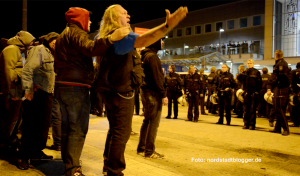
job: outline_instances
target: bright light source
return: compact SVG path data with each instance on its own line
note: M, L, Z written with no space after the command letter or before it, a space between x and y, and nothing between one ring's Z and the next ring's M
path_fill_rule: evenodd
M289 64L287 65L291 65L293 64Z
M168 37L169 36L165 36L166 40Z
M189 46L185 45L184 48L189 48Z
M225 61L229 63L232 61L228 60L230 61Z
M224 29L220 29L220 32L224 32Z
M254 65L255 67L259 67L261 65Z
M221 61L220 64L223 64Z

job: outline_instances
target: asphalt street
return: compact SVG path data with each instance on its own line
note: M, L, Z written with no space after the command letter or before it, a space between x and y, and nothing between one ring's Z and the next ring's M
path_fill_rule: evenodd
M179 106L179 119L165 119L168 107L164 106L156 140L156 151L165 155L164 159L146 159L136 154L136 150L139 138L139 134L131 135L126 147L125 156L127 165L124 174L130 176L191 176L206 175L210 176L221 175L228 175L283 176L300 176L300 128L296 127L290 128L291 135L287 136L268 132L271 128L267 119L263 118L257 118L257 126L256 130L246 130L242 129L243 123L242 119L232 118L231 126L215 124L219 117L210 115L202 116L201 114L198 123L185 121L187 114L187 107ZM101 176L102 174L104 145L108 128L108 122L106 118L91 115L89 129L85 144L81 158L83 173L87 176ZM63 175L64 167L59 151L44 149L45 154L54 155L54 160L49 162L39 163L31 163L36 167L31 169L23 171L18 169L15 165L15 160L3 155L0 159L0 175L9 176L18 176ZM143 120L143 116L134 115L132 126L133 131L139 133L140 128ZM48 139L47 147L52 146L52 139Z

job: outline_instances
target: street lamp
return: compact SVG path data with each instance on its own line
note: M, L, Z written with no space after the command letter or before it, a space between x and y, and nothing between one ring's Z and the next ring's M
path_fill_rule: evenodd
M224 29L220 29L219 32L219 53L221 53L221 32L224 32Z

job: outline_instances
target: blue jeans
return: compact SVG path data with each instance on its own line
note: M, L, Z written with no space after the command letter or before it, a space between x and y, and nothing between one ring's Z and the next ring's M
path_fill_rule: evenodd
M61 147L61 128L62 118L59 102L55 99L53 100L52 115L52 129L53 143L55 147Z
M107 116L109 123L109 128L106 141L104 153L103 155L104 159L104 165L103 172L107 171L107 175L123 175L122 171L124 170L126 165L125 163L125 159L124 155L126 144L129 139L131 132L132 119L133 115L134 101L134 91L129 91L131 92L121 93L109 92L101 93L104 99L107 112Z
M162 99L159 95L159 94L153 91L146 89L144 89L141 94L141 95L145 100L145 114L144 112L145 117L143 121L140 132L140 136L139 143L137 148L137 152L145 152L145 156L151 156L155 151L155 141L160 121L162 109Z
M63 161L65 165L66 173L73 172L80 166L79 160L81 155L85 140L86 135L88 131L90 105L89 88L80 86L72 86L60 84L56 84L56 94L55 98L58 100L61 110L62 115L61 148L61 153Z

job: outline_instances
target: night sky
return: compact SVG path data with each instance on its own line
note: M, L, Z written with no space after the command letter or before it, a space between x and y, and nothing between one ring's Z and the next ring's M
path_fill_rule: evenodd
M128 12L131 17L131 24L132 24L155 19L165 17L165 9L169 9L171 13L181 6L187 6L190 12L191 11L233 2L239 0L209 0L187 1L182 0L180 1L175 0L171 1L144 1L140 0L130 1L110 1L88 0L83 1L75 0L54 0L50 1L38 0L28 0L27 5L28 14L27 15L27 31L37 38L50 32L54 32L61 33L66 26L66 21L64 15L67 10L71 7L81 7L93 12L91 19L92 23L91 28L91 32L92 32L98 29L98 23L101 19L105 10L109 5L116 4L122 5ZM16 35L16 33L22 30L22 1L10 0L11 1L0 0L0 15L1 23L0 27L1 29L0 38L10 38Z

